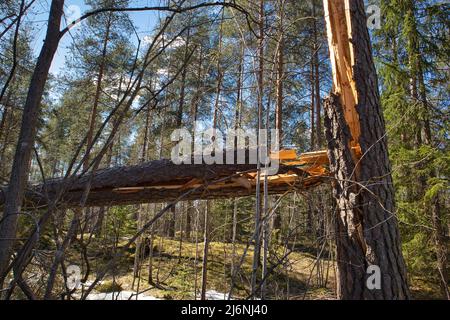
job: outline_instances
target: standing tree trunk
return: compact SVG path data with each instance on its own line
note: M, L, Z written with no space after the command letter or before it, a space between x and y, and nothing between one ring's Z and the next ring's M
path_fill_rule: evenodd
M313 41L314 39L313 47L314 53L313 57L314 75L314 83L315 89L314 87L315 99L314 98L315 105L315 130L316 138L315 142L317 147L321 148L322 144L321 106L320 80L319 69L319 49L318 34L316 18L316 13L315 0L312 0L312 13L314 18L313 21Z
M450 292L448 284L448 279L447 264L448 258L447 247L446 234L443 222L443 217L440 204L439 193L431 200L431 214L433 229L433 235L435 243L435 252L437 260L437 266L439 275L441 291L444 298L450 301Z
M256 294L257 284L257 276L259 268L261 264L260 260L261 254L261 208L262 210L260 182L261 180L261 162L260 153L261 143L259 133L257 136L257 171L256 194L255 217L255 226L254 249L251 280L251 288L252 300ZM265 12L264 8L265 2L264 0L260 0L259 7L259 42L258 44L259 48L258 59L259 61L257 77L258 85L257 84L258 98L258 133L262 126L263 97L264 93L264 38L264 16Z
M279 28L277 58L276 87L276 99L275 122L275 129L278 130L278 144L280 149L282 149L283 128L282 127L283 119L282 115L283 105L283 99L284 67L284 16L284 1L280 1L279 16Z
M18 215L21 211L22 202L30 168L31 155L34 145L36 134L41 101L52 60L57 49L60 39L60 26L64 5L64 0L52 0L49 16L46 36L34 70L31 78L26 100L23 110L21 127L8 189L4 207L3 221L0 227L0 270L0 288L2 287L10 259L13 244L16 237Z
M188 201L187 204L186 216L185 225L184 231L185 235L187 241L190 241L191 237L191 232L192 226L191 228L193 213L194 215L194 210L193 203L192 201Z
M314 52L312 52L310 67L310 79L311 91L310 122L310 145L311 151L317 150L316 149L316 139L315 141L316 134L316 130L315 123L316 119L315 114L315 101L316 97L315 93L314 72L314 62L313 55L314 57Z
M210 206L209 201L206 201L206 204L204 218L204 246L203 250L202 271L202 279L201 296L201 300L206 300L207 282L207 273L208 263L209 241L209 212Z
M171 214L169 217L168 225L167 236L172 239L176 238L175 237L175 233L176 215L176 207L177 206L173 205L170 210Z
M380 102L377 77L373 61L369 36L366 24L364 0L335 1L324 0L324 4L333 74L333 93L326 103L326 114L325 123L331 172L334 172L336 180L333 187L338 209L336 228L338 283L337 288L339 299L409 299L410 295L407 283L406 269L401 250L401 243L395 213L394 192L385 134L385 127ZM381 286L368 286L367 268L372 265L379 266Z

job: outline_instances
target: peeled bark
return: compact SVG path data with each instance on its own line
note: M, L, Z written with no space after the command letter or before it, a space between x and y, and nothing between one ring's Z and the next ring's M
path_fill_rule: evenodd
M333 1L324 0L333 73L333 93L326 103L325 110L325 123L331 172L335 174L334 195L337 201L338 215L336 219L337 265L338 273L338 296L342 299L409 299L410 295L407 283L406 269L401 250L401 244L395 212L394 191L388 154L385 127L380 102L377 77L373 61L363 1L359 0ZM369 289L366 283L368 277L367 268L372 265L379 266L381 273L381 289ZM355 150L359 146L361 151L359 155Z

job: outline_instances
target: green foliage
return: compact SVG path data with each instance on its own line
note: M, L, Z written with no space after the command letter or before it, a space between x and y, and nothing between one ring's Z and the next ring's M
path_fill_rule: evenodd
M448 55L448 45L443 39L448 39L448 34L442 33L448 26L437 12L440 6L442 11L447 5L429 1L395 0L397 1L382 1L382 7L384 22L382 30L375 33L375 46L379 71L381 78L382 100L389 138L390 155L393 167L392 172L396 189L397 213L400 223L405 258L411 275L424 277L431 281L437 281L435 237L431 214L433 202L438 195L442 214L440 222L445 232L448 222L449 202L450 152L448 145L449 127L444 119L448 116L448 72L442 73L439 68L449 69L442 62L443 56Z

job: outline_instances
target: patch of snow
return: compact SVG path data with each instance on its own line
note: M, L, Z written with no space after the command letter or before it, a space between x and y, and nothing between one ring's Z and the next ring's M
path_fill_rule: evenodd
M161 299L141 293L136 296L136 292L130 291L120 291L122 292L98 293L90 293L87 298L86 300L159 300Z
M213 290L207 290L205 296L207 301L208 300L228 300L228 293L223 293ZM231 300L233 300L232 298Z

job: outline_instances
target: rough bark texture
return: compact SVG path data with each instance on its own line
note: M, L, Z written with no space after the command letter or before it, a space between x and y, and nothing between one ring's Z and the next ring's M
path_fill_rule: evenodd
M60 38L59 28L63 12L64 0L53 0L51 5L46 36L31 79L23 112L21 128L14 159L6 201L4 208L3 220L0 226L0 276L4 273L9 263L12 248L16 234L18 215L21 211L21 207L24 193L29 172L32 149L34 145L41 101L52 60L58 46ZM0 287L2 282L0 278Z
M30 187L25 196L24 207L34 207L45 206L54 199L60 188L67 184L66 191L59 202L61 206L72 207L79 206L87 185L90 184L90 190L84 206L108 206L130 204L163 202L175 200L194 186L214 181L234 175L238 172L256 171L256 165L250 164L227 165L185 164L177 165L168 160L158 160L134 166L126 167L116 167L96 171L93 177L89 174L66 181L59 179L48 180L46 185L41 185ZM184 200L225 198L226 197L243 197L252 195L255 186L248 190L243 184L231 183L224 185L212 186L208 189L200 188L186 196ZM281 166L278 173L284 173L294 169L299 176L298 183L293 186L286 183L271 185L269 191L273 194L283 193L294 188L302 189L314 186L324 181L322 177L310 177L307 173L295 168ZM0 188L0 208L5 202L5 191ZM129 188L130 186L135 189L127 191L117 191L118 188ZM193 179L197 179L195 185L191 184Z
M333 69L335 76L334 90L342 95L332 95L326 104L326 116L325 123L331 171L335 174L334 193L338 206L337 225L338 296L343 299L406 299L410 297L406 275L406 269L401 250L401 243L395 213L394 192L385 134L385 127L380 102L377 80L366 23L364 4L363 0L353 0L330 2L324 1L329 16L327 22L340 24L340 33L335 35L336 28L329 26L335 46L331 53L335 55ZM366 285L367 276L366 271L369 265L376 265L380 267L381 275L381 289L370 290ZM359 144L363 157L356 163L350 147ZM350 84L344 81L344 71L351 75ZM345 48L345 43L350 43L350 47ZM348 30L346 35L342 30Z

